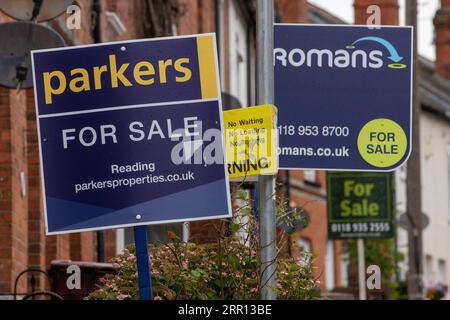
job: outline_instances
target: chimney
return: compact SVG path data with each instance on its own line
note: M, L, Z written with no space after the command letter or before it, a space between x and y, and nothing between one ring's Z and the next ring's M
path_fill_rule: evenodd
M381 21L381 25L399 25L399 7L398 0L354 0L354 12L355 24L366 25L368 18L374 13L367 13L367 8L372 5L377 5L381 10L381 15L380 19Z
M441 0L441 7L436 13L434 18L435 34L436 58L435 69L436 73L448 80L450 80L450 0Z
M277 16L282 20L279 22L288 23L308 23L308 11L307 0L275 0L276 12Z

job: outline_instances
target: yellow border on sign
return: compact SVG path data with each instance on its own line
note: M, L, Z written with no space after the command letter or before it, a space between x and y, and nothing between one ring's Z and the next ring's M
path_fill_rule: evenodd
M200 76L201 91L202 95L202 99L212 99L218 97L217 89L216 76L216 70L214 50L213 36L209 35L203 36L197 36L197 46L199 66Z

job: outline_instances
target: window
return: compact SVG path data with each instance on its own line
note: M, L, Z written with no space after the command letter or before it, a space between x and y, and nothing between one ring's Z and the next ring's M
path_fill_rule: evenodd
M439 283L445 284L447 283L446 270L446 261L442 259L439 259L438 262L438 279L437 279Z
M349 283L348 274L348 269L350 261L350 259L348 249L348 243L346 242L342 242L341 248L340 263L340 272L341 286L344 287L348 287Z
M248 216L240 214L236 214L233 218L234 223L240 226L238 231L236 232L236 236L242 244L250 246L249 231L250 227L249 222L250 221ZM251 206L249 201L250 197L249 190L239 190L238 192L240 193L238 197L235 201L235 204L239 209L242 213Z
M434 280L433 260L433 258L431 255L427 254L425 257L425 277L426 285L429 285L434 282L435 278Z
M304 170L304 178L305 182L309 182L315 184L317 183L317 179L316 172L315 170Z
M121 228L116 230L116 254L122 254L124 249L125 249L125 237L124 232L125 234L125 229Z
M312 251L312 245L310 240L304 238L300 238L298 241L298 244L300 249L300 253L298 261L299 264L304 265L308 264L310 261L310 255L309 255Z
M247 30L247 26L245 20L242 16L242 14L234 1L230 1L229 12L229 44L230 66L230 93L238 98L242 106L247 107L249 102L248 101L248 68L247 53L248 49Z
M326 288L329 292L330 291L335 288L335 277L334 270L335 272L334 259L334 244L332 240L328 240L327 242L326 249L326 259L325 257L326 268L325 266L326 272L325 276L326 284Z
M168 231L171 231L175 233L177 237L183 241L185 241L188 236L184 233L188 232L185 227L183 223L176 223L172 224L165 224L148 226L147 231L148 239L149 243L156 243L154 244L162 243L166 243L174 240L168 238ZM134 228L126 228L121 231L117 233L118 240L117 241L120 245L122 249L126 247L131 244L134 244Z

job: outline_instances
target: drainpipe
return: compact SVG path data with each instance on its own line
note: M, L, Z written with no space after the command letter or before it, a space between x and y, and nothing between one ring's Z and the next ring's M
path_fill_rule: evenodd
M94 27L92 30L92 38L94 43L101 43L101 24L100 26L101 20L101 7L100 0L93 0L92 7L93 17L94 23ZM105 231L96 231L97 245L97 262L105 262Z
M223 55L222 54L222 50L223 50L221 41L222 31L222 23L221 4L221 0L214 0L214 6L215 24L216 42L217 52L219 64L219 73L222 74L222 59Z

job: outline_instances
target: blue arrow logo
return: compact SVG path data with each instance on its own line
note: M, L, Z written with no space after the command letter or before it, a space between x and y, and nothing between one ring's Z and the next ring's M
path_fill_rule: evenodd
M390 55L391 56L387 57L395 63L397 63L404 59L400 56L399 55L395 47L388 41L382 38L378 37L368 36L370 37L363 37L357 40L352 43L352 46L362 41L373 41L381 44L388 50Z

